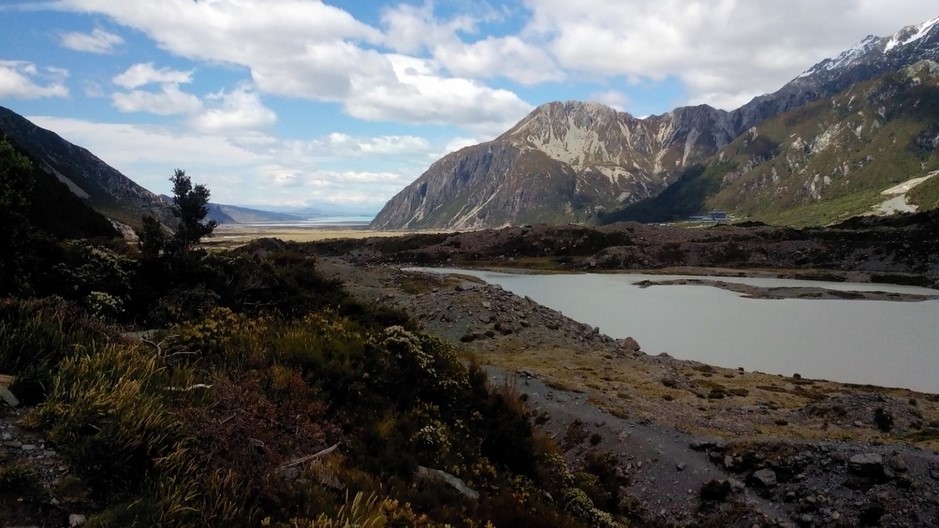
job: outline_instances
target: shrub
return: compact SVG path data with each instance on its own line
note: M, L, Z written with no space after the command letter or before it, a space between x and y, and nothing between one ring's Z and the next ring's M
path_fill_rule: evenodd
M17 379L12 391L25 403L36 403L44 398L61 361L76 350L93 351L102 343L114 337L114 331L100 322L81 313L76 305L59 298L48 298L39 300L0 300L0 372L15 375Z

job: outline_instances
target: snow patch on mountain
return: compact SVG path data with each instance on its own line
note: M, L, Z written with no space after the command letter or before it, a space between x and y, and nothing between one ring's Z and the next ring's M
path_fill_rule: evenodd
M886 53L897 47L906 45L921 39L927 35L934 26L939 23L939 16L938 16L917 26L910 26L893 35L887 42L883 51Z

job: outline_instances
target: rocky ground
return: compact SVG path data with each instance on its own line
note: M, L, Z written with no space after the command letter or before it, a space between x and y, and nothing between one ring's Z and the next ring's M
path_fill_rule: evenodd
M342 258L322 257L318 266L324 273L342 280L361 299L395 307L412 315L429 332L446 339L467 356L489 366L493 382L512 384L528 403L534 421L561 445L572 464L582 464L586 453L599 450L614 453L624 485L624 501L642 524L658 525L815 526L939 526L939 397L900 389L885 389L719 368L647 353L632 339L616 341L553 310L472 278L408 273L391 266L353 264Z
M47 446L42 437L20 426L21 421L29 409L21 407L13 408L0 403L0 527L28 526L57 527L74 527L84 523L84 516L80 513L81 509L81 486L73 486L69 468L51 446Z

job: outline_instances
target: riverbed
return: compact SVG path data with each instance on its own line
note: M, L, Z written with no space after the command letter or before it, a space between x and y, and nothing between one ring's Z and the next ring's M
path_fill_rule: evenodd
M675 280L727 281L765 288L819 288L834 291L878 291L908 295L936 295L936 290L907 286L819 282L780 279L673 276L636 274L571 274L537 275L449 269L424 269L428 271L470 275L561 312L575 320L600 328L601 332L615 338L634 337L648 354L666 353L674 357L698 361L719 366L831 380L939 392L939 299L912 302L842 299L759 299L707 284L638 285L644 281L657 282Z

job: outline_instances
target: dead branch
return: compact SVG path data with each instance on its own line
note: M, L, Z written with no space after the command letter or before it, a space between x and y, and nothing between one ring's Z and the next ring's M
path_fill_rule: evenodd
M335 451L339 446L341 442L338 442L332 446L313 454L304 456L293 460L278 467L277 472L282 472L286 470L303 464L310 461L323 457Z

